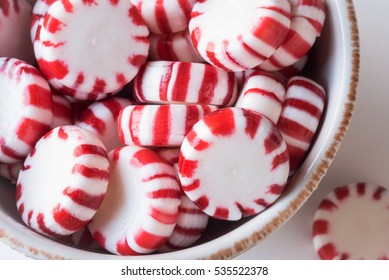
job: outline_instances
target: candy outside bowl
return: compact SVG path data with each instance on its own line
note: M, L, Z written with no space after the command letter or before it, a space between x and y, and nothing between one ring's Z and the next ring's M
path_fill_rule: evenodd
M317 41L310 55L309 61L304 74L323 85L328 95L327 103L321 123L313 144L303 164L289 183L281 197L270 207L258 215L243 219L238 222L212 221L201 239L193 247L169 253L156 253L148 255L131 257L117 256L105 252L86 250L47 238L29 229L22 221L17 211L15 203L15 186L4 179L0 179L0 240L21 253L31 258L42 259L118 259L124 260L137 259L230 259L244 252L254 246L261 246L260 242L279 228L290 218L294 215L316 189L330 166L338 150L350 123L356 98L356 90L358 81L359 61L359 46L358 29L352 0L326 0L326 19L324 28L321 36Z

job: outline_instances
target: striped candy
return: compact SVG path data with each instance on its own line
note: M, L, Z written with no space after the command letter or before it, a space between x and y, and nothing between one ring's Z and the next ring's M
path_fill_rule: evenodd
M102 101L98 101L93 103L85 109L75 123L75 125L79 126L92 132L98 136L108 151L110 151L123 145L119 139L118 130L118 126L117 119L119 114L122 109L132 104L129 100L122 98L117 97L113 97Z
M63 96L52 90L53 94L53 108L52 106L53 114L53 119L50 126L51 129L58 127L58 126L69 125L73 124L73 114L70 102Z
M167 241L158 251L163 252L174 251L188 247L194 243L199 239L206 228L208 223L209 217L200 209L186 196L184 192L181 192L181 203L178 209L179 212L176 225L171 235ZM162 149L157 152L160 155L171 164L172 164L177 172L177 179L178 177L178 162L180 153L180 149Z
M179 147L185 136L196 122L209 113L217 109L217 106L197 105L182 105L173 104L169 105L143 105L129 106L123 109L119 115L118 119L119 133L120 138L123 143L129 145L149 146L172 147Z
M259 213L274 202L282 193L288 177L289 163L287 147L279 132L269 120L258 114L239 108L225 108L216 111L206 116L193 126L192 130L188 133L181 147L181 152L179 160L179 175L183 190L192 201L207 214L218 219L231 220L236 220Z
M147 62L141 69L134 81L134 97L140 102L163 103L179 103L188 104L192 103L197 104L226 106L235 102L237 93L237 85L235 77L233 73L229 73L211 65L196 63L159 61L155 62Z
M287 144L290 157L290 170L292 174L299 168L310 146L319 124L326 100L326 94L323 88L317 83L307 78L299 76L297 76L289 80L283 109L279 120L277 126Z
M303 57L309 52L313 45L315 41L317 36L317 32L306 18L300 17L292 17L291 24L289 31L285 39L282 43L272 55L265 61L259 65L260 68L269 71L273 71L280 70L284 68L292 65L299 61Z
M87 1L69 0L67 1L58 1L52 4L43 19L42 27L39 32L39 37L42 42L41 57L37 62L49 80L56 79L65 86L71 89L87 93L106 94L117 91L134 78L140 67L145 62L150 44L147 38L149 32L137 10L130 1L122 0L111 1L101 0Z
M373 260L382 259L389 260L389 241L388 237L389 233L389 192L386 188L372 184L362 183L356 183L338 187L331 192L323 199L315 213L313 221L313 244L318 254L321 259L364 259Z
M0 115L0 163L11 163L23 160L33 148L35 144L49 129L53 118L52 107L52 95L48 84L36 68L20 60L12 58L0 58L0 102L1 106Z
M255 71L247 79L242 90L235 107L246 109L250 110L263 115L276 124L281 113L285 97L285 87L282 81L272 74L264 71Z
M127 146L113 150L109 153L109 157L111 165L108 191L101 207L92 220L88 227L96 241L105 249L115 254L124 255L133 255L149 253L154 251L161 247L172 233L178 217L178 207L180 203L180 189L173 167L156 153L145 148L134 146Z
M34 54L29 34L31 19L31 14L32 8L31 4L24 0L23 1L17 0L0 0L0 57L8 57L17 58L32 64L34 63Z
M148 37L150 41L149 60L156 61L161 60L170 61L193 62L205 62L194 46L190 36L190 32L186 29L185 31L169 34L152 34Z
M176 225L171 235L167 241L158 251L161 252L165 252L174 251L186 248L192 245L201 237L207 226L209 218L209 216L207 215L198 207L183 193L181 196L181 203L178 209L179 212Z
M197 1L193 0L170 0L166 1L162 0L130 0L137 8L144 19L149 29L152 33L159 34L166 34L178 32L183 30L187 28L190 17L190 14L194 4Z
M81 229L90 221L103 201L107 188L109 177L109 164L105 148L99 139L93 134L76 126L61 126L52 130L39 140L34 149L25 160L23 168L19 175L16 190L16 205L24 223L36 231L47 236L58 237L69 235Z
M18 179L19 173L23 166L23 162L18 162L9 164L0 163L0 176L5 178L9 180L13 183L16 183L17 179Z
M189 26L193 43L199 52L206 61L225 70L232 71L240 71L250 69L258 65L268 58L279 46L283 41L288 32L290 25L290 3L286 0L261 0L247 1L225 0L222 5L220 1L205 0L201 1L197 1L192 10Z
M284 41L272 55L271 57L259 65L260 68L269 71L281 70L294 64L307 54L315 42L317 36L320 36L325 17L325 10L324 0L290 0L292 17L290 29Z

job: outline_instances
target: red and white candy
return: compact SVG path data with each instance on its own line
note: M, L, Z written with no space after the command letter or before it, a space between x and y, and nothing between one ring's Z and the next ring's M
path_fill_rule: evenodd
M273 71L280 70L286 67L290 66L294 64L307 54L312 47L316 39L317 35L317 30L313 28L309 21L302 17L293 17L291 23L289 31L285 39L282 43L272 55L265 61L259 65L260 68L269 71Z
M0 115L0 163L13 163L23 160L32 149L37 141L49 130L53 119L52 104L52 95L48 84L37 69L30 65L18 59L4 57L0 59L0 102L1 106Z
M207 215L197 206L183 193L181 196L181 203L178 209L179 212L176 225L174 228L173 232L167 241L158 251L161 252L166 252L178 250L186 248L192 245L201 237L207 226L209 218L209 216Z
M386 188L376 185L364 183L356 183L338 187L331 192L323 199L315 213L313 223L313 244L318 254L321 259L352 259L385 260L389 259L389 192Z
M31 21L31 17L32 5L25 0L0 0L0 57L11 57L20 59L29 63L35 63L34 55L29 33Z
M123 145L119 138L118 129L118 124L117 119L119 114L122 109L132 104L129 100L122 98L117 97L113 97L102 101L98 101L93 103L85 109L81 115L78 119L75 124L94 133L98 136L105 146L108 152Z
M291 7L291 11L292 15L290 29L284 41L271 56L264 62L259 65L260 68L269 71L273 71L280 70L294 64L307 54L315 42L317 36L320 36L325 17L325 9L324 0L289 0Z
M76 126L61 126L52 130L39 140L34 149L25 160L23 168L19 175L16 191L16 204L19 212L25 224L36 231L48 236L57 237L69 235L83 228L92 218L103 201L107 188L109 177L109 164L105 148L99 139L93 134Z
M176 225L171 235L167 241L158 251L161 252L165 252L177 250L185 248L191 245L197 241L205 230L208 224L209 216L207 215L198 207L182 192L181 195L181 203L178 209L179 212ZM178 173L178 164L180 149L162 149L157 152L172 165Z
M178 217L178 207L181 202L180 197L180 188L173 167L156 153L145 148L134 146L127 146L113 150L109 153L109 157L111 165L108 191L101 207L92 220L88 227L96 241L104 248L113 253L121 255L134 255L150 253L161 247L172 233Z
M319 125L325 104L326 100L326 93L322 86L310 79L301 76L297 76L289 80L284 105L277 127L281 133L287 145L290 158L290 171L292 175L300 166L311 144L313 138Z
M141 69L134 81L134 96L139 102L162 103L167 103L200 104L225 106L235 102L237 94L237 85L235 77L233 73L227 72L211 65L196 63L175 62L165 61L147 62Z
M273 124L276 124L281 113L285 97L285 87L282 81L272 74L264 71L255 71L247 79L242 90L239 98L235 105L236 107L250 110L263 115L273 122Z
M128 145L150 146L171 147L180 147L185 136L193 126L197 122L204 116L218 108L216 106L200 105L185 105L171 104L169 105L143 105L129 106L123 109L118 117L119 135L122 142Z
M258 65L271 56L284 40L289 30L290 24L290 3L286 0L259 0L247 1L225 0L221 5L220 1L205 0L203 1L197 1L192 10L189 26L193 43L199 52L206 61L225 70L234 71L240 71L250 69Z
M161 0L130 0L136 6L151 32L157 34L168 34L178 32L183 30L187 28L193 6L196 0L171 0L167 1Z
M194 46L192 40L190 36L189 30L179 32L170 34L152 34L148 37L150 41L149 60L156 61L162 60L167 61L195 62L205 62Z
M236 220L259 213L274 202L282 193L287 181L289 170L289 159L286 145L281 135L272 123L264 117L251 111L238 108L224 108L211 113L198 122L187 135L181 147L181 154L179 160L179 175L183 190L192 201L206 213L213 217L226 220Z
M148 54L149 44L147 37L149 32L142 18L137 10L130 2L125 0L111 1L100 0L86 1L68 0L70 1L58 1L52 4L44 17L39 36L42 43L41 57L38 61L40 67L48 79L56 79L65 86L71 89L87 93L106 94L117 91L134 78L140 67L146 60Z

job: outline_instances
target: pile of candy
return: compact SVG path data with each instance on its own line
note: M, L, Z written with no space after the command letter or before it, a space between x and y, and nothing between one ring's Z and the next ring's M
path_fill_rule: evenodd
M3 43L11 36L3 31L6 24L16 24L15 16L28 18L32 9L30 35L36 60L27 62L23 58L26 47L11 55L0 47L0 169L1 175L16 182L16 205L25 224L43 235L70 241L81 246L87 231L100 246L113 254L132 255L175 250L194 245L206 228L209 218L232 221L258 214L276 202L285 189L288 180L300 166L317 130L326 101L325 89L309 78L298 75L308 59L308 53L322 29L325 16L324 0L257 0L247 1L225 0L195 0L169 1L147 0L38 0L33 8L24 1L5 0L0 7L0 38ZM90 248L96 248L96 243L89 240Z

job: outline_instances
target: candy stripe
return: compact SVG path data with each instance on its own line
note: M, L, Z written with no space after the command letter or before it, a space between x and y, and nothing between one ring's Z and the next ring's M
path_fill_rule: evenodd
M250 110L263 115L271 120L275 124L278 122L284 103L286 91L283 82L274 75L264 71L253 71L247 78L243 86L241 94L235 106L241 108Z
M158 146L177 147L181 145L183 139L193 125L205 115L210 112L216 110L216 106L196 105L137 105L124 108L118 120L121 140L124 144L132 144L144 146ZM127 113L128 110L132 110L130 114Z
M295 172L301 164L309 147L318 127L324 107L326 95L324 89L314 81L300 76L296 76L290 80L288 84L284 106L279 120L277 126L287 143L290 156L291 174Z
M135 78L134 97L140 102L147 102L163 104L164 103L189 103L224 106L235 102L237 91L236 81L233 74L225 72L210 65L195 63L175 62L160 61L156 62L148 62L142 68L140 74Z
M259 65L260 68L269 71L274 71L279 70L292 65L298 61L307 54L313 45L316 39L317 32L305 18L297 17L293 17L289 31L285 39L282 43L272 55L269 59Z

